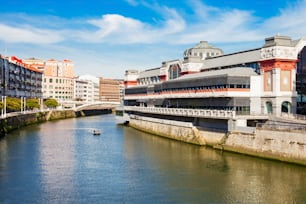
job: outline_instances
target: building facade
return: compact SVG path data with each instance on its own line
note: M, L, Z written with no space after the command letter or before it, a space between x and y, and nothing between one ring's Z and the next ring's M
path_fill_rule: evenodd
M52 59L45 62L44 66L43 85L43 98L53 98L58 100L59 101L66 101L73 100L74 96L74 63L69 60L60 61Z
M223 54L222 50L211 46L206 42L202 42L194 47L186 50L184 56L184 60L175 60L162 63L161 67L156 68L143 71L132 70L125 73L125 106L135 106L189 108L194 108L214 110L232 110L239 114L248 115L280 115L283 113L296 113L297 105L296 76L296 72L298 57L303 50L306 44L305 39L293 40L290 37L277 35L266 39L262 47L235 53Z
M298 113L306 115L306 48L304 47L298 56L297 69L296 83L296 87L298 95L297 101L298 103Z
M120 93L120 80L110 79L100 78L99 82L100 84L100 92L99 97L100 95L100 101L105 102L110 102L119 103L121 102Z
M99 101L100 97L99 96L99 90L100 92L99 86L100 86L99 82L99 78L95 76L89 75L81 75L83 76L79 76L80 81L81 80L90 82L93 95L92 93L92 101Z
M1 96L5 96L21 98L21 97L32 98L42 98L42 72L33 66L25 64L22 60L14 56L7 58L0 56L0 75L1 85L0 90Z
M92 76L88 75L84 75L84 76L77 77L75 80L74 93L74 100L78 100L88 102L92 102L99 101L99 78Z

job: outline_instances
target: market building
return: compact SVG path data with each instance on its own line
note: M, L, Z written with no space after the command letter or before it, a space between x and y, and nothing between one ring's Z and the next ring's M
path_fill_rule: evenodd
M305 39L292 40L290 37L277 35L266 39L262 47L252 49L228 54L224 54L221 49L215 48L204 41L192 48L188 49L184 52L184 59L163 62L161 67L142 71L132 70L127 70L125 74L125 106L133 106L191 108L214 110L231 110L242 115L280 115L283 113L296 113L297 109L297 88L296 83L297 63L299 62L302 71L306 65L304 61L299 59L304 50L306 43ZM298 86L299 89L304 86Z

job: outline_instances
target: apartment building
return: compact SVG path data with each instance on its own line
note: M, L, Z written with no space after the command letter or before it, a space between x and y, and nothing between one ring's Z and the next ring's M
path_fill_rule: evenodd
M99 101L99 78L89 75L84 75L75 78L74 95L74 99L77 100L89 102L92 102Z
M100 84L100 101L107 102L112 102L119 103L121 102L120 97L120 84L122 84L123 83L118 80L112 79L100 78L99 82Z
M14 56L10 57L4 57L0 55L0 95L3 96L15 97L22 98L20 97L33 98L42 98L42 72L35 67L24 63L23 60L18 58Z
M46 61L44 65L43 88L43 98L54 98L58 100L58 101L62 101L73 100L74 96L74 65L72 61L68 60L65 60L61 61L52 59L47 61Z

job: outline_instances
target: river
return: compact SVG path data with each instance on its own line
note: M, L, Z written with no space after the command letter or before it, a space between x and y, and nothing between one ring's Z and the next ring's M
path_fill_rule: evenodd
M306 203L306 167L241 155L188 144L147 134L125 126L116 126L114 115L103 115L89 117L60 120L26 127L11 133L0 140L0 203ZM99 137L91 134L91 128L99 128L102 133Z

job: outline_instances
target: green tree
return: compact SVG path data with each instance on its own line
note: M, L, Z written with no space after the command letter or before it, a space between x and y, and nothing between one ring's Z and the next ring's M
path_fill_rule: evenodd
M27 99L26 102L26 108L32 110L35 108L40 108L39 101L38 99L34 98L30 99Z
M9 112L20 111L21 107L21 102L19 98L15 98L7 97L6 99L6 103L7 111Z
M54 108L58 106L59 105L56 99L48 99L43 103L49 108Z

